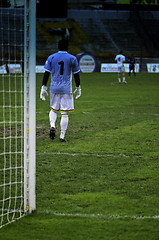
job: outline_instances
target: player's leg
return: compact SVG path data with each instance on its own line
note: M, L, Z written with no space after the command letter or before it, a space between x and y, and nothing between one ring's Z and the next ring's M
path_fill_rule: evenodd
M51 108L50 114L49 112L50 126L50 139L53 139L51 140L55 139L55 134L56 130L55 125L57 117L57 112L54 112Z
M123 83L127 83L125 79L125 72L123 72Z
M118 82L121 83L120 74L121 70L119 66L118 68Z
M124 64L122 68L123 76L123 83L126 83L125 76L125 69Z
M129 64L129 78L131 74L131 66Z
M65 139L65 135L67 130L69 119L68 117L68 113L66 112L61 112L61 120L60 124L61 128L60 140L61 142L65 142L66 140Z
M50 137L52 140L56 138L55 137L56 127L55 126L57 117L57 113L59 110L60 102L60 98L59 94L56 94L50 93L50 106L51 110L49 114L50 126Z
M134 78L136 75L135 70L135 66L133 66L133 70Z
M73 94L61 94L61 103L60 101L61 109L61 120L60 124L61 128L60 140L61 142L65 142L66 140L65 141L65 136L67 129L69 120L68 116L68 112L70 112L74 111L74 105Z
M51 109L50 113L49 113L50 127L56 128L55 127L55 125L57 117L57 112L55 112L55 111Z

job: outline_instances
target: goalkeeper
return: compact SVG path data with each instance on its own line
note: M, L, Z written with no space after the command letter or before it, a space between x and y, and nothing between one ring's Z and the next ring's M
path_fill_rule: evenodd
M49 78L50 73L51 73L50 96L50 107L51 109L49 114L50 126L50 137L52 140L55 139L56 128L55 125L57 117L57 112L61 110L61 119L60 124L61 128L60 139L61 142L66 142L65 135L68 125L69 118L68 117L68 112L74 111L74 101L72 91L72 73L73 73L75 81L76 88L74 92L77 100L81 95L80 78L79 74L80 70L78 63L77 58L67 52L68 48L68 40L63 39L58 42L58 47L59 51L49 56L46 62L44 67L45 71L44 75L41 89L40 98L45 101L45 97L48 96L47 90L46 86Z

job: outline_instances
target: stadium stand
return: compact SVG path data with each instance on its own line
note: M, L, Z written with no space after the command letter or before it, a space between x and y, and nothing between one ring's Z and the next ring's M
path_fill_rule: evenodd
M137 12L123 11L118 12L118 11L90 10L80 10L72 9L68 11L68 16L66 20L65 18L61 24L61 19L54 19L50 22L45 22L44 25L47 31L50 31L54 38L57 34L57 31L55 29L62 32L62 29L68 28L71 36L72 45L71 50L73 54L77 54L77 51L82 52L90 52L97 57L113 57L121 48L128 56L132 53L139 57L141 56L146 57L157 57L158 52L156 52L157 47L158 37L156 29L158 30L159 20L154 19L155 24L152 24L153 15L152 13L151 19L146 19L146 13L143 19ZM41 40L38 41L39 34L37 30L37 42L39 46ZM49 45L47 42L45 49L49 49ZM46 38L43 32L42 37ZM58 20L60 22L57 24ZM51 32L51 27L53 31ZM54 51L54 48L51 49ZM50 27L48 28L48 24ZM44 51L44 45L43 48Z
M104 22L106 26L112 37L117 44L119 49L123 49L127 54L135 54L139 55L141 52L142 44L141 40L136 33L134 27L129 20L125 20L119 19L121 20L115 19L111 20L104 20ZM147 49L144 49L144 53L146 50Z
M85 45L81 46L83 45L80 46L83 51L86 51L93 52L93 54L100 53L110 53L114 52L114 49L118 49L117 45L116 44L112 38L109 32L103 23L100 18L96 19L92 18L87 18L89 19L80 19L78 22L79 25L83 30L87 36L89 40L90 44Z
M70 47L69 51L73 54L76 55L82 52L90 52L96 57L98 62L107 62L114 61L114 56L122 49L126 55L134 54L138 59L145 58L157 58L159 55L159 45L158 47L159 37L158 33L159 25L159 16L158 11L151 11L147 12L141 11L130 11L126 10L122 11L113 10L83 9L68 9L67 18L37 18L36 26L37 30L36 34L37 40L36 44L37 52L37 64L43 64L50 53L57 51L57 41L64 36L70 38ZM8 37L13 37L13 43L15 40L18 44L18 36L14 37L14 28L11 36L4 35L6 43ZM14 14L14 9L10 9L10 16ZM18 29L19 20L17 16L16 23ZM7 16L4 8L4 18ZM21 9L15 9L21 14Z

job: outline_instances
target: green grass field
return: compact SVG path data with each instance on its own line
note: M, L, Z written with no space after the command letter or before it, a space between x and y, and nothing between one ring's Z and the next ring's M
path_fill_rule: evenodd
M81 74L81 80L82 96L75 103L75 112L69 114L69 124L66 136L67 142L62 144L59 140L60 128L60 112L57 121L57 137L53 142L49 138L49 97L44 103L39 98L42 79L43 75L37 74L37 167L36 174L37 178L36 193L37 209L34 213L0 229L0 240L102 240L159 240L159 134L159 74L138 73L136 77L127 78L127 85L117 83L117 74L95 73L89 74Z

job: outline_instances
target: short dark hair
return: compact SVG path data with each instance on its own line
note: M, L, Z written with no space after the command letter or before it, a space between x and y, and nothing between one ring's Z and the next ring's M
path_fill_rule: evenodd
M68 40L66 39L61 39L58 43L58 49L62 51L67 50L68 50Z

